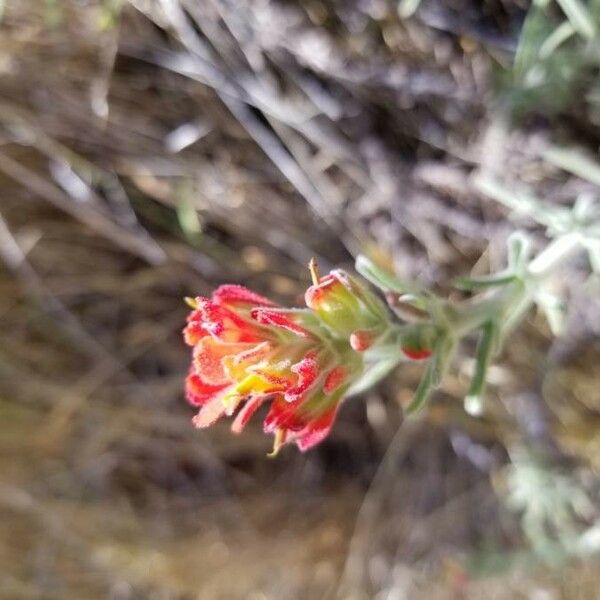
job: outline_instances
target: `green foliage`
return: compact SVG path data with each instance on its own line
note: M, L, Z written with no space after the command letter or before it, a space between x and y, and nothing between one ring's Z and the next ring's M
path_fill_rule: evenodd
M443 376L454 354L456 346L456 339L448 332L440 334L436 341L431 358L418 386L413 398L406 410L406 414L410 415L419 411L425 404L429 398L433 390L440 385Z
M416 359L428 358L428 363L412 401L407 408L407 414L413 414L423 407L434 389L438 386L453 357L458 342L464 337L475 333L479 334L474 373L465 401L465 411L477 417L483 413L483 397L489 363L533 304L545 313L552 331L557 335L563 330L566 312L565 300L551 291L548 277L574 252L588 251L593 271L597 271L600 260L600 207L587 195L580 196L570 208L545 203L528 192L515 193L493 179L479 175L474 178L476 188L517 213L544 225L551 242L536 256L532 256L532 245L526 233L517 230L507 239L506 268L498 272L476 277L460 277L454 285L475 295L463 303L448 300L410 282L402 281L364 256L358 256L356 268L363 276L386 293L392 309L403 302L419 312L419 318L413 327L428 338L425 344L410 344L413 349L429 349L425 355L412 355ZM555 150L551 157L573 170L596 177L595 165L577 155ZM410 317L395 309L397 317L411 323ZM382 369L383 374L393 367L392 361ZM402 326L396 330L402 340Z
M411 282L403 281L393 274L378 265L374 261L363 255L359 255L356 260L355 267L357 272L373 285L384 291L390 291L402 294L413 294L421 291L420 287Z
M520 448L511 453L511 463L506 468L506 501L509 508L520 513L523 531L535 553L545 561L556 562L573 555L586 555L600 550L600 539L598 535L599 524L594 520L595 512L593 504L585 490L573 475L566 474L552 467L529 451Z
M493 321L490 321L483 325L477 351L475 372L470 385L465 401L465 410L470 414L476 416L482 414L483 410L483 395L485 387L487 370L493 354L497 347L498 331L498 324Z
M586 4L578 0L559 0L555 2L539 0L533 3L524 22L512 68L499 72L498 83L510 111L518 116L533 111L549 116L572 108L574 104L586 96L585 92L597 82L595 74L600 65L600 3L596 0Z

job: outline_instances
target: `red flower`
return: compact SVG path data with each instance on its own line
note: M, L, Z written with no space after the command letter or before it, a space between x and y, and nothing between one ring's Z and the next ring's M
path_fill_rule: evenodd
M193 421L198 428L210 426L223 416L236 414L231 428L235 432L242 431L252 416L264 402L272 402L263 424L265 432L275 435L274 453L285 443L294 442L303 452L326 438L332 426L340 401L352 381L352 371L360 371L361 359L349 346L337 347L326 340L331 336L310 310L288 310L277 307L271 301L240 286L226 285L218 288L210 298L200 297L191 302L195 308L188 317L184 333L185 342L193 348L193 360L186 382L186 397L191 404L201 408Z
M285 309L241 286L225 285L218 288L210 298L199 297L189 302L194 309L189 316L184 332L185 341L193 348L193 360L186 383L186 395L189 402L200 409L193 421L197 427L208 427L224 415L233 416L232 430L240 433L263 403L270 403L264 422L264 431L275 436L274 453L285 443L295 442L302 452L321 442L329 433L344 395L369 370L369 365L381 358L381 350L390 352L390 335L395 336L386 306L372 293L344 271L336 270L321 278L313 261L310 266L313 283L305 294L307 309ZM418 330L414 335L409 331L403 335L400 345L406 356L415 359L425 358L430 350Z

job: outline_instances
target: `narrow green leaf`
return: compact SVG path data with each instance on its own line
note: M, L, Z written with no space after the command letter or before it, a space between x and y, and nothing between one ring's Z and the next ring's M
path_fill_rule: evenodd
M600 203L597 203L593 195L586 193L580 193L578 196L573 207L573 216L575 221L580 225L585 227L591 224L591 222L599 218L600 216Z
M566 305L560 298L553 294L542 289L536 296L536 302L538 306L544 313L548 321L548 323L553 334L557 336L563 333L566 315Z
M475 175L472 181L477 190L507 207L517 213L523 214L548 227L555 227L557 223L557 216L567 215L567 212L545 204L537 198L528 193L511 191L494 179L480 173Z
M546 59L550 57L558 47L571 37L576 31L572 24L568 21L564 21L548 36L539 49L539 55L540 59Z
M556 0L573 26L581 36L591 41L595 37L596 31L596 25L586 6L579 0Z
M392 371L399 363L402 359L402 357L399 349L396 349L396 356L377 361L374 365L366 368L364 373L351 387L348 391L348 395L355 395L361 393L374 386Z
M527 271L531 275L539 276L554 268L568 257L578 251L586 238L577 230L573 231L571 226L571 231L557 236L548 244L544 250L531 260L527 267Z
M498 286L502 286L515 280L515 274L510 271L506 271L498 273L471 278L463 277L456 279L453 284L456 288L463 290L473 290Z
M454 339L449 335L441 335L437 339L432 356L429 360L427 367L411 402L404 413L407 415L412 415L419 411L424 405L428 399L431 393L440 383L447 367L454 353L455 343Z
M600 186L600 165L592 158L577 148L563 148L555 146L546 150L543 154L544 159L556 166L588 181Z
M401 302L409 304L421 310L426 311L430 305L422 295L410 294L403 294L398 298Z
M508 264L509 270L513 271L516 274L522 274L527 264L527 262L531 253L531 244L530 240L526 234L520 231L516 231L510 235L507 241Z
M439 335L436 341L431 362L434 368L433 377L433 382L436 387L441 384L441 383L454 352L456 344L456 341L452 335L448 334L444 335Z
M533 299L533 292L527 287L523 285L520 295L515 301L509 312L500 324L499 338L499 347L501 347L506 339L525 315L532 305Z
M411 402L406 409L405 413L407 416L412 415L419 411L425 404L435 387L434 382L434 371L433 358L428 365L426 370L419 384Z
M542 7L536 2L528 12L522 27L513 63L513 72L517 80L524 79L533 66L538 63L539 49L542 42L549 34L549 23Z
M391 291L403 294L408 293L418 293L419 287L410 282L406 282L399 279L395 276L377 265L371 260L363 255L359 255L356 260L355 267L357 272L375 286L384 291Z
M475 371L464 404L466 412L474 416L481 415L483 408L483 395L485 387L487 371L496 343L498 327L492 320L483 326L477 350Z

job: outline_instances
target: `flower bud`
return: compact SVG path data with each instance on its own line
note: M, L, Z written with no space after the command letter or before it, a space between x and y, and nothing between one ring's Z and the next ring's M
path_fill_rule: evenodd
M364 352L372 346L379 334L376 330L357 330L352 333L350 337L350 344L353 349L357 352Z
M318 283L309 287L305 295L305 302L332 331L340 337L349 337L355 330L371 329L377 326L385 325L385 310L379 299L342 270L334 270L329 274L320 278Z
M410 360L423 360L427 359L431 356L436 336L436 332L435 327L423 325L415 325L406 330L403 334L401 340L401 350Z

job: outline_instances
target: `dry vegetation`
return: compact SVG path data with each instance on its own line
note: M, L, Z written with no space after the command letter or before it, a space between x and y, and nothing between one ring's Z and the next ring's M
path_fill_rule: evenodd
M350 266L357 251L366 252L403 274L445 289L454 275L501 265L504 240L513 227L505 210L480 196L469 182L474 169L500 175L507 185L529 184L548 202L569 203L582 192L598 195L596 186L542 159L548 145L562 142L596 152L600 138L598 89L584 81L569 81L574 97L541 107L505 87L528 3L515 0L423 2L414 18L401 20L392 1L88 0L4 1L0 34L0 598L13 599L113 598L118 599L472 598L597 599L595 558L539 557L507 501L516 484L524 448L547 476L560 475L569 499L583 493L590 506L572 518L579 529L596 519L600 462L600 309L597 292L584 283L585 265L575 263L562 283L572 294L569 334L554 342L543 319L531 316L492 372L489 414L480 420L467 417L462 407L468 361L457 364L424 419L399 426L419 372L405 367L365 397L347 402L330 440L305 457L289 447L276 461L264 458L269 445L257 422L242 436L232 436L224 425L205 432L193 431L181 390L188 357L179 335L187 311L181 297L205 293L224 280L244 283L287 304L299 304L310 257L316 255L324 270L334 265ZM548 537L561 541L560 528L549 526Z

